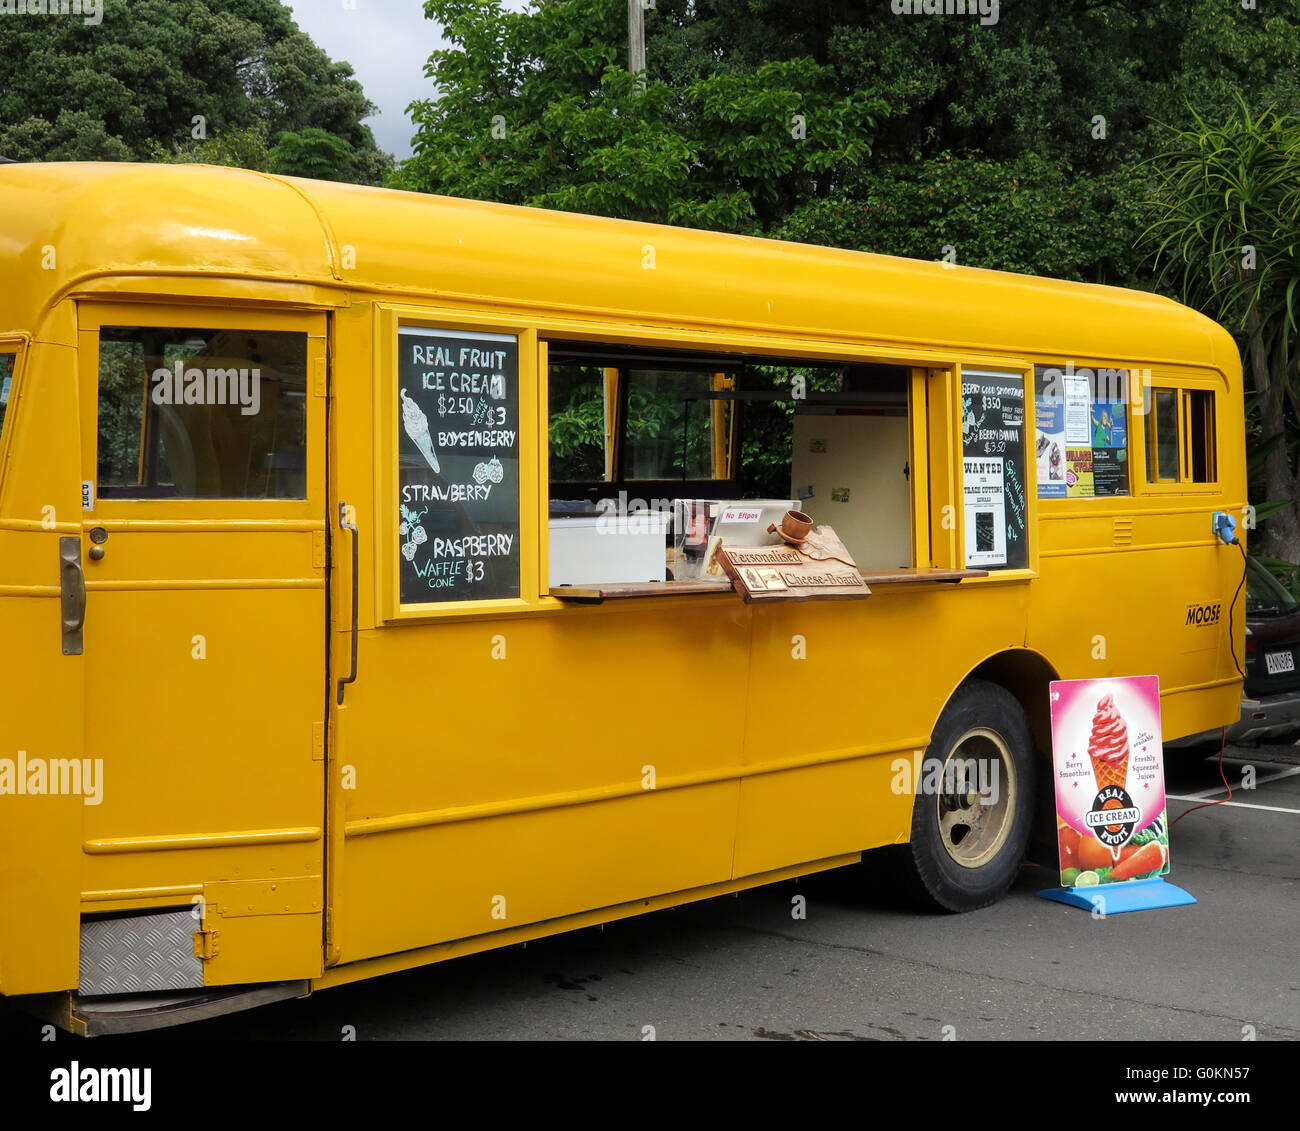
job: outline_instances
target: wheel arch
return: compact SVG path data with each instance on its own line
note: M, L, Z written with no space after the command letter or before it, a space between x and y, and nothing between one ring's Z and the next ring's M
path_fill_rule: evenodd
M1027 716L1038 756L1042 760L1049 760L1052 755L1049 684L1060 677L1053 666L1037 651L1026 649L1007 649L988 657L969 672L964 680L979 679L1001 686L1016 698Z

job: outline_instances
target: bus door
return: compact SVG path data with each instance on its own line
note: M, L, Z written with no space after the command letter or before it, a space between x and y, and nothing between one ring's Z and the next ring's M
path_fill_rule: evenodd
M64 571L83 571L86 609L80 639L63 642L84 652L86 756L102 760L101 798L85 808L82 854L82 992L101 993L306 978L321 970L326 610L326 317L221 307L81 304L79 314L83 534ZM165 984L131 987L113 973L130 967L122 958L144 933L131 927L146 912L161 917L148 925L176 951L174 964L157 955Z

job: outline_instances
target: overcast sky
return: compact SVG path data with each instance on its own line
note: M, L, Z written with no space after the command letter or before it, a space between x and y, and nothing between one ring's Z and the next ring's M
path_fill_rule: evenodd
M410 156L413 128L404 110L413 101L434 96L434 87L422 72L431 52L444 45L439 24L423 17L423 0L349 0L345 8L345 0L285 0L297 23L333 60L350 62L370 101L382 112L367 120L381 149L394 154L400 160ZM506 8L521 11L527 7L527 0L505 0Z

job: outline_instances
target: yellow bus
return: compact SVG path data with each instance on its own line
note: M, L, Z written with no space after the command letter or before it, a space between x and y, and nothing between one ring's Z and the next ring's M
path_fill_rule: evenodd
M987 905L1008 890L1024 857L1050 748L1047 686L1051 679L1157 673L1166 739L1201 732L1239 717L1242 610L1231 610L1241 562L1214 537L1211 514L1246 506L1242 378L1234 340L1201 315L1150 294L728 235L211 168L59 164L0 168L0 638L0 992L85 1035L175 1023L844 865L886 845L914 891L952 912ZM716 566L718 546L765 546L788 509L834 533L864 584L851 600L744 599Z

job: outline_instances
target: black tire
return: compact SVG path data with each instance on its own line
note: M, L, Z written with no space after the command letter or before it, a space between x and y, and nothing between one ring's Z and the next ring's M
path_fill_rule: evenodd
M1008 890L1017 877L1031 833L1035 806L1037 768L1033 738L1023 709L1012 694L997 684L971 679L962 684L944 708L925 754L921 779L913 785L914 797L910 844L901 860L905 888L919 902L950 912L965 912L992 904Z

